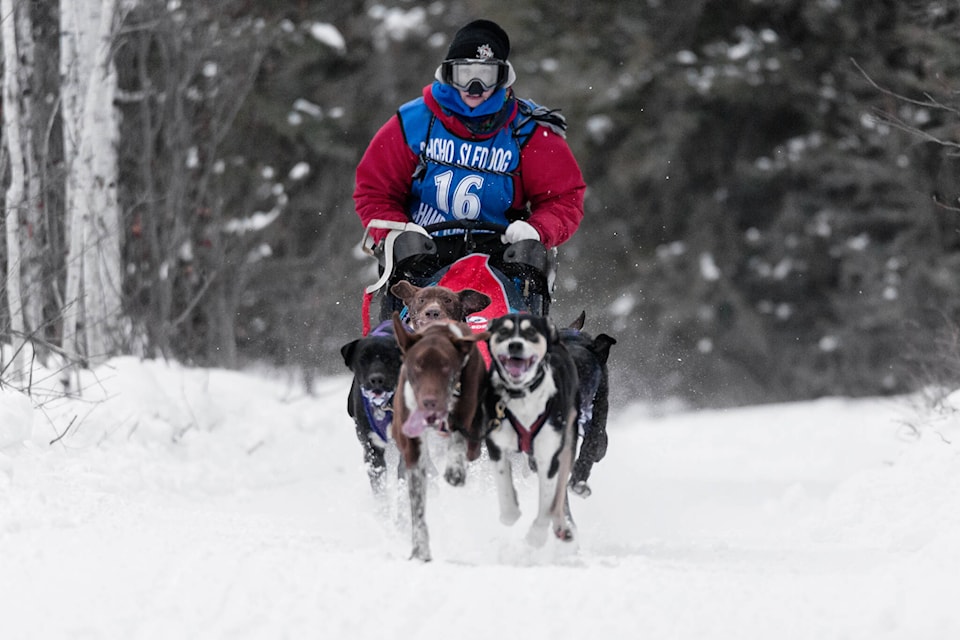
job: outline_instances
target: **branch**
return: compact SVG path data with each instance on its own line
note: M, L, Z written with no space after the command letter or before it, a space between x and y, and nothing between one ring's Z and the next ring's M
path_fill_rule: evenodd
M960 110L945 104L924 92L925 100L917 100L888 89L878 84L852 57L851 62L860 72L870 85L878 91L901 102L921 107L939 110L954 114L956 116L960 116ZM942 146L960 151L960 143L940 138L911 124L905 122L898 117L877 108L872 108L878 118L900 130L917 136L928 142L933 142Z
M173 321L172 326L178 326L187 319L192 311L203 297L206 292L215 280L219 272L215 271L206 280L203 285L194 297L188 304L182 313Z
M864 77L870 85L882 93L895 98L900 101L919 106L937 109L947 111L960 116L960 109L944 104L937 100L929 94L924 91L925 100L917 100L895 92L888 89L880 85L870 77L870 75L857 63L855 59L851 58L851 62Z
M55 438L48 443L52 445L60 441L64 437L65 437L70 430L76 420L77 416L74 416L69 423L64 431Z

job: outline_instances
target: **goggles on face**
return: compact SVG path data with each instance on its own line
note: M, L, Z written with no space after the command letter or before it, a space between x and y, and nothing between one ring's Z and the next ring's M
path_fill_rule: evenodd
M446 83L460 90L466 91L473 95L479 95L484 92L495 88L501 85L506 76L507 65L503 62L492 60L483 61L471 59L445 60L442 65L444 79Z

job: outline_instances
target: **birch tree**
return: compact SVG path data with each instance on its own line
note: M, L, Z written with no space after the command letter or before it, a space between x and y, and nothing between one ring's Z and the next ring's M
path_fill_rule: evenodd
M65 2L61 4L61 86L64 153L67 167L66 202L68 254L63 325L63 348L69 352L85 355L89 362L96 362L116 353L120 338L121 298L120 215L117 197L117 116L112 104L117 84L111 51L112 32L117 10L117 0L101 0L97 2Z
M8 18L1 21L4 59L3 95L4 105L3 112L4 134L10 165L10 182L5 194L5 219L7 254L7 269L6 288L14 353L22 355L22 339L24 327L20 276L19 223L20 212L25 196L25 186L26 176L22 149L21 114L19 106L19 57L17 53L16 30L12 0L0 0L0 12ZM23 370L23 357L18 355L14 363L14 372Z
M40 237L42 226L40 218L41 201L38 161L34 137L35 122L34 51L30 5L26 3L13 4L12 0L1 0L4 66L3 95L4 138L10 163L10 181L5 196L5 219L7 258L6 292L13 351L15 358L12 376L17 376L25 371L27 338L39 331L43 324L42 247Z

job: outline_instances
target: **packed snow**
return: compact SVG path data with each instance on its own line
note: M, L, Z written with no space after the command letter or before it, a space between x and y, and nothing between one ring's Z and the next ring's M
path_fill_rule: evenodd
M322 379L309 396L293 375L273 371L229 372L121 357L83 376L82 395L68 400L53 391L57 378L36 373L28 396L7 384L0 392L0 637L13 639L326 638L372 639L574 638L623 639L872 639L936 640L960 637L960 457L960 423L950 409L933 414L912 399L828 399L721 411L659 412L643 404L617 405L611 417L609 455L594 468L590 498L570 497L579 540L531 549L524 540L535 502L535 476L517 473L523 517L511 528L499 524L489 460L472 462L466 487L454 488L434 476L426 504L434 562L411 562L408 518L393 474L384 500L372 497L352 423L346 413L347 375Z

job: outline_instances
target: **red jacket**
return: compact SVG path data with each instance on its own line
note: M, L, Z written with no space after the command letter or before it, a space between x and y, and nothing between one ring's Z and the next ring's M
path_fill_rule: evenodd
M539 232L542 242L548 247L554 247L568 240L577 229L583 217L583 202L585 186L580 169L564 138L545 126L539 126L522 149L519 174L514 178L515 197L512 209L524 210L529 202L531 214L527 221ZM412 176L419 160L405 141L399 118L395 113L376 133L357 167L354 199L357 212L365 228L371 220L380 219L402 222L410 221L407 212ZM494 134L475 135L455 116L444 112L434 98L429 84L423 91L424 102L429 109L451 133L468 140L484 139ZM371 230L372 237L379 242L386 234L386 230Z

